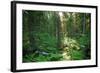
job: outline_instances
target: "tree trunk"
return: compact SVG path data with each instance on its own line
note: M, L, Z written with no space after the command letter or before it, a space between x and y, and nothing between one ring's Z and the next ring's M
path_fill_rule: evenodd
M83 17L82 25L83 27L83 34L85 34L86 22L86 17L84 12Z

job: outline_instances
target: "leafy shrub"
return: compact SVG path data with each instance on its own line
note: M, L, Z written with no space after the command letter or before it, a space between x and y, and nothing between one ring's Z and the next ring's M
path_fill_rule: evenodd
M50 35L51 34L45 33L37 33L36 36L36 45L41 49L49 52L50 51L56 51L57 50L56 47L57 43L56 45L57 41L56 43L56 38L55 37Z
M90 37L87 35L83 35L77 39L78 43L79 43L80 49L79 51L75 50L72 50L73 54L72 52L72 59L75 60L89 59L90 57Z
M90 37L87 36L89 35L82 35L78 40L79 43L81 47L85 47L86 45L90 45Z
M23 57L23 62L34 62L35 61L34 58L35 54L34 53L32 54L28 54L24 56Z
M73 50L71 56L73 61L74 60L82 60L84 58L84 54L82 50L78 50L77 52L77 50Z

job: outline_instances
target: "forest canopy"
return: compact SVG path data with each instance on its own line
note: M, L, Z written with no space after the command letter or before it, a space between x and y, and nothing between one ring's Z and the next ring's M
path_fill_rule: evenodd
M23 44L23 62L41 62L50 61L54 61L75 60L82 60L91 59L91 15L90 13L86 13L70 12L52 11L36 11L28 10L24 10L22 11L23 19L23 40L22 38Z

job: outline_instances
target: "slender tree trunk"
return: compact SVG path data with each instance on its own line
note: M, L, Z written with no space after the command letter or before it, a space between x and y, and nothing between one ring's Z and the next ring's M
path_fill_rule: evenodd
M56 26L56 33L57 43L57 47L60 48L61 46L60 47L61 41L61 39L60 28L61 30L60 25L60 20L58 12L55 13L56 17L56 23L57 21Z
M63 41L62 41L64 37L65 27L63 17L63 15L64 17L63 12L59 12L60 24L60 32L59 30L60 34L61 41L60 45L60 48L63 48Z
M82 23L83 29L83 34L85 34L86 24L86 16L84 12L83 17L83 25Z

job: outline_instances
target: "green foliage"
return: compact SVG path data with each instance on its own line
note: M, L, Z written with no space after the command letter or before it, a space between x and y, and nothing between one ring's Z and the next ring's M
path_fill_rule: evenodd
M90 41L90 37L87 36L89 35L84 35L84 34L78 39L80 46L84 46L83 47L86 45L89 45Z
M57 50L56 46L57 44L56 38L55 37L50 35L51 34L45 33L38 33L34 36L36 37L35 41L36 39L36 45L41 49L48 52L56 52Z
M59 61L62 57L62 55L58 53L53 54L55 53L50 53L50 61Z
M34 62L35 60L34 59L34 55L36 54L27 54L29 55L25 55L23 58L23 62Z
M89 41L90 37L89 39L88 34L85 35L83 34L82 33L81 38L80 36L77 40L79 44L80 50L79 51L75 50L72 50L72 59L75 60L88 59L90 58L87 56L91 56L90 55L90 52L87 52L90 51L90 40ZM87 51L85 50L89 50ZM88 53L89 55L87 55ZM85 54L85 55L84 56L84 54Z
M73 50L71 56L72 54L72 60L82 60L84 58L84 54L82 50L76 51L78 50Z
M35 54L30 54L25 56L23 59L24 62L37 62L50 61L58 61L62 58L61 54L57 53L53 54L55 53L48 53L48 56L40 54L39 55Z
M49 59L49 57L43 55L39 55L39 56L34 58L36 62L48 61Z

